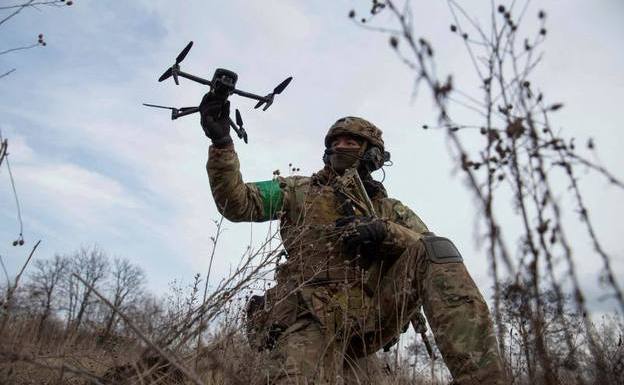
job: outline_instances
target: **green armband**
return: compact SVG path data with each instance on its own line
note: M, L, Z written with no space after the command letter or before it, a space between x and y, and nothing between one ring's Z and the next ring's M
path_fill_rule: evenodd
M283 200L283 193L277 180L271 180L267 181L255 182L253 184L257 187L261 194L263 206L264 216L265 219L273 219L276 212L282 208Z

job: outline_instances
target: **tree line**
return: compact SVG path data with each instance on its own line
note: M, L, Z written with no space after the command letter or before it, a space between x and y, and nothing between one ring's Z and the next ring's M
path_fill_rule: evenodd
M177 301L158 299L146 289L146 276L143 269L126 258L109 256L104 250L97 246L81 248L69 254L56 254L50 258L34 260L22 282L12 289L8 276L6 282L0 289L0 297L3 319L9 318L8 326L22 324L28 320L28 327L32 338L39 340L47 334L61 333L64 337L86 331L94 332L100 340L105 340L116 335L126 335L130 333L120 321L119 313L128 314L148 332L155 332L167 316L176 312L176 306L167 306ZM103 304L94 293L94 289L103 294L109 299L113 307ZM76 276L81 277L88 285L81 283Z

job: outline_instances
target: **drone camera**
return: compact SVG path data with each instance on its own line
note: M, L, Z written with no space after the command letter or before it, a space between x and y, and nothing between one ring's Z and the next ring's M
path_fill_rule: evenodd
M230 95L235 88L238 76L235 72L221 68L217 68L214 74L212 81L213 89L216 95L226 98Z

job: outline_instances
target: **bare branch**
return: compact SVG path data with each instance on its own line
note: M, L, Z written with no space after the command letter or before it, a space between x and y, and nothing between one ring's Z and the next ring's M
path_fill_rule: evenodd
M15 6L16 10L12 13L5 17L4 19L0 20L0 25L1 25L7 21L21 12L21 11L36 1L34 0L28 0L27 2L21 5L19 5Z
M5 6L0 6L0 10L15 9L19 9L27 7L35 7L39 5L47 5L49 6L54 5L58 6L62 5L66 5L66 1L64 0L51 0L47 1L36 1L38 2L33 1L23 4L19 5Z
M144 335L144 333L136 327L134 323L122 312L118 309L106 298L97 291L94 287L90 285L81 277L76 274L71 274L88 288L109 307L117 312L117 313L137 336L144 342L153 349L161 356L187 376L191 381L197 385L204 385L203 383L194 372L187 368L174 357L162 349L156 344Z
M9 49L4 51L0 51L0 55L3 55L8 53L22 50L26 50L31 49L40 45L39 43L35 43L27 46L25 46Z
M6 77L7 76L14 72L16 69L14 68L2 74L0 74L0 78Z

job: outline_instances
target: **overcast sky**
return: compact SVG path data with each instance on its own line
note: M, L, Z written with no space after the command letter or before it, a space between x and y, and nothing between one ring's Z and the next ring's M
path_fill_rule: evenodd
M437 233L452 238L464 252L467 265L484 291L490 287L485 253L474 246L475 205L451 163L443 133L418 129L424 123L435 122L435 112L427 91L413 98L413 75L389 50L387 36L358 28L346 17L351 8L366 13L369 1L183 1L146 0L113 2L77 0L72 7L29 9L0 26L0 51L30 43L42 32L48 46L0 56L0 74L15 67L17 71L0 80L0 129L9 142L10 158L23 210L25 247L12 247L18 228L6 167L0 170L0 254L13 274L37 238L43 240L37 258L72 252L82 245L98 244L113 256L124 256L145 268L151 289L162 293L173 279L189 282L195 272L206 273L216 213L205 171L208 144L195 115L171 122L166 111L144 108L142 102L179 106L197 105L206 88L183 79L180 86L156 80L190 39L196 43L181 67L186 71L209 78L216 67L225 67L239 73L238 87L264 94L289 75L295 79L267 112L253 110L253 102L233 96L232 103L242 111L249 137L249 145L235 139L245 181L268 180L276 168L285 174L291 162L306 176L322 167L323 135L339 116L360 115L381 127L395 165L386 169L385 184L390 194L409 206ZM624 178L622 96L624 92L623 5L620 1L540 0L549 17L544 61L533 77L550 100L565 103L565 108L555 115L553 125L582 140L594 137L602 163ZM453 74L457 85L469 90L472 72L462 44L448 29L452 19L445 2L420 2L415 8L416 30L431 41L436 51L440 72ZM620 280L624 274L624 247L621 243L622 193L600 178L586 177L582 184L602 241L615 259L614 267ZM228 223L216 256L213 283L238 261L250 239L250 225ZM575 229L576 215L569 215L578 266L594 307L604 307L595 288L600 263L580 229ZM487 21L488 2L463 1L475 16ZM537 4L530 5L528 25L537 25ZM267 224L253 226L256 239L266 232ZM0 0L2 5L16 2Z

